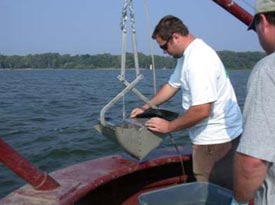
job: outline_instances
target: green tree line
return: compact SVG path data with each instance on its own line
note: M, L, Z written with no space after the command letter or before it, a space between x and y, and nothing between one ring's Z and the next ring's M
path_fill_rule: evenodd
M91 55L87 54L83 55L72 55L66 54L62 55L58 53L43 53L45 54L24 55L26 56L12 55L9 56L5 55L0 55L0 69L20 69L31 68L33 69L37 68L41 69L46 68L84 69L112 68L121 68L121 55L114 55L106 53L104 54ZM251 69L255 64L258 60L264 57L264 53L260 52L243 52L223 51L219 51L218 54L221 58L227 69ZM156 68L174 68L176 64L176 60L171 57L167 56L161 56L158 55L154 56ZM150 55L146 55L142 53L138 53L139 60L139 64L140 68L149 68L152 63L152 58ZM126 64L126 68L135 68L133 53L127 53Z

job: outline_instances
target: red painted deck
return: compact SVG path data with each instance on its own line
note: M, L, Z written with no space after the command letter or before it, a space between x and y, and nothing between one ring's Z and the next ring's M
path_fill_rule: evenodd
M192 173L191 152L190 145L179 149L183 151L181 157L184 161L185 175L183 178L180 163L180 158L173 148L157 150L148 161L141 163L119 155L109 156L81 163L50 173L50 174L61 186L51 191L38 191L34 189L30 185L26 185L10 194L1 200L0 204L11 205L36 205L40 204L55 205L66 205L75 204L79 205L90 204L117 204L132 205L137 204L137 196L143 192L175 184L182 183L183 179L190 181L194 180Z

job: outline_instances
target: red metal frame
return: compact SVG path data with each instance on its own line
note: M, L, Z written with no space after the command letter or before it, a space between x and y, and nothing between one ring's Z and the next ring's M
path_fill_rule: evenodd
M211 0L213 1L230 13L246 25L248 26L252 21L253 20L253 16L245 10L232 0Z
M43 172L33 165L28 161L12 148L9 144L5 143L3 139L0 138L0 161L6 166L23 179L28 183L33 186L34 189L39 190L51 190L56 188L60 186L55 180L46 173Z

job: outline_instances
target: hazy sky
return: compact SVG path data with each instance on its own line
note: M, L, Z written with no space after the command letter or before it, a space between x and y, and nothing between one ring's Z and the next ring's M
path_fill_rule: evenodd
M104 53L121 54L121 32L120 28L121 12L124 0L0 0L0 54L8 55L12 55L16 54L20 55L51 52L57 52L61 54L91 54L91 55ZM150 53L149 41L153 28L164 15L171 14L181 18L195 36L203 39L217 50L248 51L262 50L259 45L255 32L251 31L247 31L247 26L242 23L210 0L133 0L135 13L138 51L148 54ZM131 43L130 28L128 31L128 51L132 52ZM240 4L247 9L252 14L254 9L240 0ZM155 42L152 42L154 46L154 54L161 54L162 52L157 46ZM149 24L146 17L145 6L146 2L150 17ZM248 3L253 5L254 1L250 0L246 0Z

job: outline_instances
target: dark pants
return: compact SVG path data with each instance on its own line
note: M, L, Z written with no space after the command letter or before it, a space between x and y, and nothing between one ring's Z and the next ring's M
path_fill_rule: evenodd
M201 182L206 181L217 184L226 188L232 190L233 186L233 165L234 155L239 142L240 137L238 137L232 141L226 143L209 145L193 145L193 171L197 180Z

